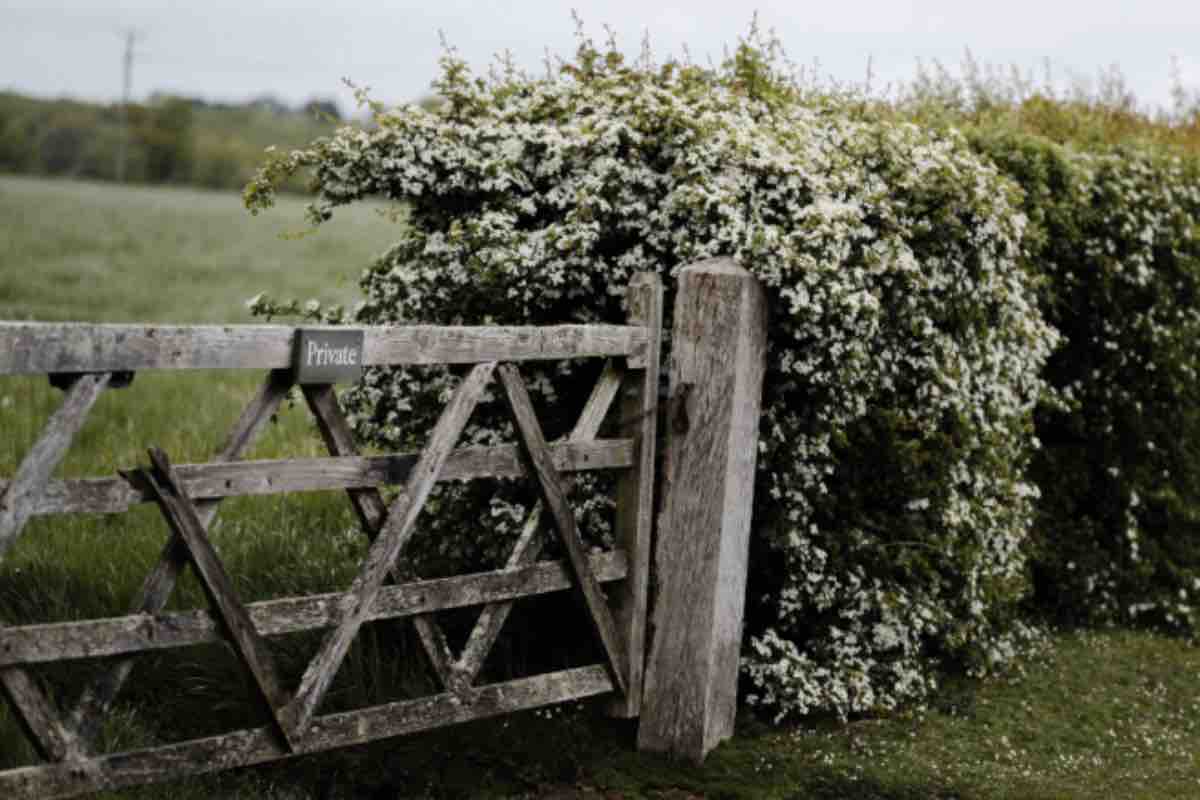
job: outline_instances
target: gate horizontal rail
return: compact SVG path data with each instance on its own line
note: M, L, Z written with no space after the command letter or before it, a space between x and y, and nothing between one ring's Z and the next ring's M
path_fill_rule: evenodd
M142 503L157 503L167 527L166 543L127 616L0 627L0 686L44 763L0 772L0 797L62 797L244 766L564 701L608 693L610 714L629 717L640 713L654 477L662 292L657 276L641 274L629 287L630 324L490 327L414 326L348 329L362 334L360 365L473 364L445 408L421 452L361 456L331 383L300 385L330 457L239 461L302 374L292 370L300 329L283 326L167 326L0 322L0 375L46 374L66 395L9 481L0 481L0 561L33 516L78 513L122 513ZM52 474L102 392L125 385L136 370L268 369L267 376L212 462L173 465L165 452L151 447L149 465L106 478L52 479ZM357 576L345 591L243 603L207 533L225 497L331 490L345 491L371 544ZM100 723L129 677L135 655L219 641L232 646L271 725L122 753L101 753L96 746ZM535 483L541 495L503 568L422 581L404 563L403 552L427 497L437 482L485 477L524 478ZM567 590L577 593L604 658L603 663L480 686L481 669L516 599ZM440 691L433 696L333 714L318 713L329 686L363 623L394 618L411 618ZM603 357L607 362L570 435L547 443L516 362ZM568 504L562 475L587 470L617 471L616 547L608 552L587 552ZM455 447L489 383L506 400L518 437L514 445ZM295 688L282 684L264 637L324 629L323 642ZM108 658L69 709L36 674L46 663ZM433 615L440 610L483 607L462 651L453 653ZM179 575L190 567L197 574L210 608L165 612ZM539 560L542 517L551 522L563 549L563 560ZM597 438L612 406L619 408L619 438ZM388 506L379 488L388 485L401 487Z
M403 483L409 476L419 454L403 453L394 455L238 461L223 463L183 464L176 466L189 496L195 499L218 499L228 497L376 487ZM29 507L31 515L70 513L122 513L139 504L153 502L149 492L123 478L86 478L49 481ZM516 478L524 475L517 446L502 446L459 448L452 453L438 478L439 482L468 480L487 477ZM557 469L561 472L628 468L634 464L635 447L633 439L609 439L586 442L562 442L549 445ZM0 495L10 482L0 481Z
M207 609L154 615L133 615L76 622L54 623L5 628L0 643L0 667L109 656L219 642L225 637L218 619ZM480 605L567 590L572 586L569 569L563 561L546 561L519 567L429 580L420 580L383 588L366 618L371 621L406 617L448 609ZM343 594L329 593L248 603L246 609L260 634L273 636L331 627L336 621L335 607ZM589 556L596 579L606 584L627 578L629 561L623 549Z
M268 726L159 747L101 756L84 764L68 762L0 772L0 797L59 798L202 774L286 759L303 754L362 744L381 739L612 692L612 684L602 665L565 670L471 689L458 693L444 693L424 698L381 705L357 711L318 716L312 720L310 739L300 748L291 752L281 745Z
M0 374L20 374L133 371L155 369L286 369L292 366L296 327L275 325L186 326L21 322L0 322ZM308 327L304 330L363 331L363 366L415 364L466 364L490 362L549 360L604 356L628 356L637 361L645 357L651 336L645 327L591 324L547 326L484 326Z

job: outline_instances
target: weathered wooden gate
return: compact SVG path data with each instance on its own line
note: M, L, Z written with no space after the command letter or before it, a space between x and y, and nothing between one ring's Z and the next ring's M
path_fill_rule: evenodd
M62 797L281 759L497 714L612 692L611 713L636 717L641 697L654 473L662 293L657 277L642 274L631 284L629 324L539 327L405 327L364 329L363 361L366 366L440 363L473 365L447 404L421 453L361 457L331 384L301 385L330 458L238 461L292 387L295 329L278 326L181 327L0 323L0 374L46 373L66 396L9 482L0 482L0 560L33 515L85 512L119 513L138 503L157 503L167 524L166 544L127 617L0 628L0 683L45 764L0 772L0 797ZM139 369L260 368L270 371L212 463L173 465L165 452L151 448L149 465L109 479L51 480L51 475L101 392L127 382ZM344 593L242 603L207 533L223 497L316 490L345 490L372 544L357 576ZM232 646L270 717L265 727L133 751L103 754L95 749L97 726L117 697L139 652L222 641ZM502 570L427 581L415 580L400 559L425 501L436 481L524 475L536 481L542 497ZM489 685L476 682L515 598L570 589L580 594L605 657L603 663ZM364 622L410 617L443 690L434 696L332 714L317 713L332 680ZM516 362L606 356L608 361L571 435L547 444ZM604 554L586 553L564 493L563 471L618 469L618 549ZM491 381L500 383L519 436L518 446L454 448L471 413ZM325 628L322 644L295 688L282 685L263 637ZM72 708L62 710L37 677L38 666L51 661L109 659ZM461 653L452 653L432 613L475 604L483 609ZM163 613L177 580L189 564L204 588L211 610ZM568 557L561 561L539 561L538 517L548 512ZM597 439L601 424L619 393L626 438ZM404 487L389 508L377 488L392 482ZM599 585L613 581L611 606Z

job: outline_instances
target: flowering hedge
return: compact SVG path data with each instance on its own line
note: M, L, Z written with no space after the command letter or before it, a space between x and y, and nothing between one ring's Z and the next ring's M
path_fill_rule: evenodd
M745 666L752 700L787 715L827 709L843 715L893 706L932 687L937 662L954 661L980 671L1007 660L1027 632L1014 613L1028 586L1024 546L1038 492L1024 477L1031 452L1031 413L1045 388L1039 374L1057 339L1036 308L1033 282L1019 260L1024 221L1016 191L958 135L873 120L803 93L779 67L771 49L745 44L718 69L644 60L634 65L584 39L576 57L553 76L533 78L509 69L482 81L450 53L435 88L446 102L437 108L376 109L374 130L346 128L304 150L276 156L246 190L248 206L269 205L276 183L302 167L313 167L318 199L309 212L320 223L338 206L375 194L403 201L410 211L393 247L363 273L364 303L352 312L309 310L325 319L371 323L537 323L621 321L625 286L635 271L654 270L669 278L690 261L730 254L763 280L772 306ZM450 368L372 370L348 398L358 434L382 446L410 446L422 436L455 378ZM428 527L429 557L487 559L502 551L528 509L528 495L466 485L441 488ZM545 411L582 406L581 366L569 363L527 374ZM576 512L593 540L606 539L609 507L597 483L576 485ZM476 416L468 435L474 442L500 441L512 433L490 407ZM261 297L256 306L268 314L281 308ZM552 435L568 423L551 418Z
M1042 608L1073 622L1145 620L1191 631L1196 627L1200 582L1200 344L1200 166L1166 151L1127 145L1088 152L1054 144L1042 137L998 126L971 132L972 145L1024 188L1023 207L1031 222L1023 243L1028 263L1046 277L1040 303L1048 320L1063 334L1064 342L1048 363L1046 376L1062 402L1042 408L1036 426L1044 446L1035 459L1032 474L1044 493L1036 520L1033 557L1037 601Z

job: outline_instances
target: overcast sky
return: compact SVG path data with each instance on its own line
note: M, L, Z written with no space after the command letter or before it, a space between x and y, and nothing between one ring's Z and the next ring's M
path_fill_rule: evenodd
M774 28L792 60L807 64L818 61L823 71L843 81L862 81L870 58L877 82L912 78L918 58L958 66L967 47L979 61L1036 69L1049 57L1060 80L1072 73L1090 76L1115 63L1144 104L1167 104L1172 55L1178 58L1187 84L1200 88L1200 0L876 0L721 2L707 0L670 4L652 0L471 2L467 0L186 0L0 0L0 88L35 94L111 101L121 96L124 31L137 30L132 97L142 100L155 90L237 102L270 93L294 104L313 97L335 97L346 111L353 105L341 77L372 87L377 98L391 103L425 95L436 68L440 30L472 64L485 67L493 53L508 48L520 63L537 69L546 50L567 55L574 49L572 7L579 11L594 38L602 39L604 23L614 28L623 47L633 54L646 31L657 54L678 53L685 42L695 60L715 58L746 29L756 6L762 27Z

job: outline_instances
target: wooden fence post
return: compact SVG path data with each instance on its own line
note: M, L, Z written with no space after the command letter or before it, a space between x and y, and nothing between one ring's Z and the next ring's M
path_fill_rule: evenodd
M668 753L698 762L733 731L763 375L766 350L766 300L761 286L752 275L725 257L695 264L681 270L675 307L670 364L670 406L668 410L664 497L654 560L656 595L638 741L639 749Z

